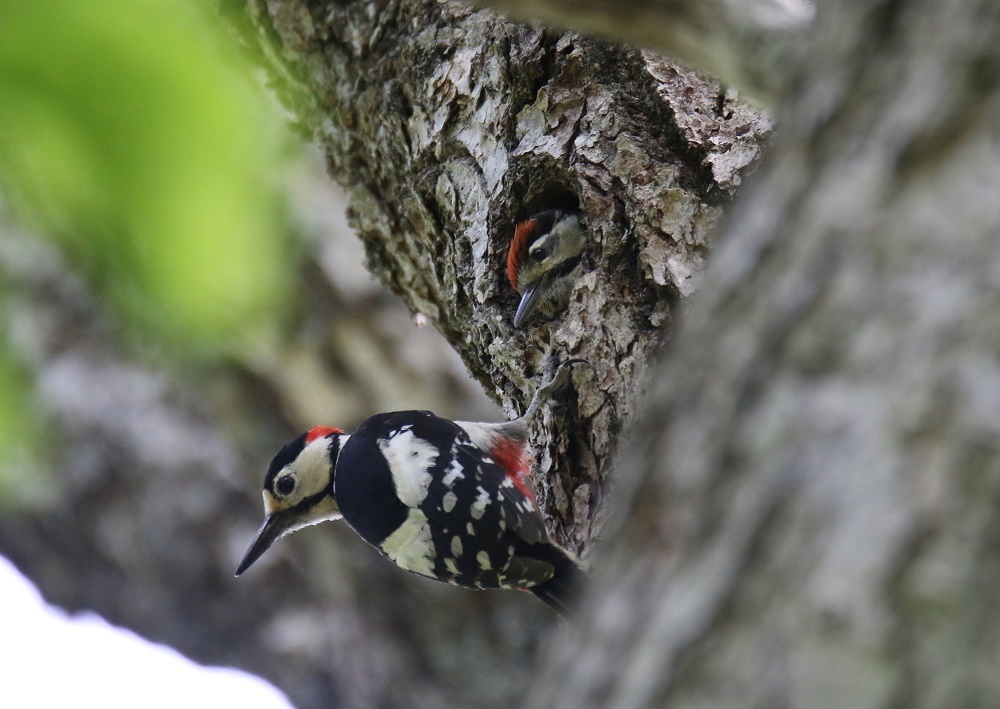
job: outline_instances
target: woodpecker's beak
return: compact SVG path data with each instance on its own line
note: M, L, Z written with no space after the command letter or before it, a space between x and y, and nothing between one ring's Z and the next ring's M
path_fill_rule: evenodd
M274 542L293 526L294 519L289 515L278 512L268 515L236 571L235 575L239 576L244 572L263 555Z
M528 286L523 295L516 312L513 321L514 327L520 327L525 320L534 312L540 302L545 289L544 279L538 282L538 283Z

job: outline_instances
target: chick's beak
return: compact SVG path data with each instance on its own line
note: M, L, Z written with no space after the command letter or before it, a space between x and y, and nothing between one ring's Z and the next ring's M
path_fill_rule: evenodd
M525 320L535 311L541 299L544 289L544 281L539 282L528 286L524 292L514 317L513 321L514 327L520 327Z
M290 515L278 512L268 515L247 551L237 569L235 575L239 576L244 572L266 552L269 547L291 527L293 521Z

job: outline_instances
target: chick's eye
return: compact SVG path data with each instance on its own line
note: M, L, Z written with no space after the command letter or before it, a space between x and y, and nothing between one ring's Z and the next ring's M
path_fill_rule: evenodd
M532 250L529 255L531 259L535 262L540 262L546 258L548 254L546 250L542 247L539 247Z
M285 475L278 479L275 484L275 491L282 496L287 496L295 489L295 479L290 475Z

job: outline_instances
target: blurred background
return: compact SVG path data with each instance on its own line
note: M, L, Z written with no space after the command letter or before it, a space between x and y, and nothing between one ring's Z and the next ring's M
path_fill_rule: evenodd
M0 0L0 297L0 554L37 586L45 600L72 613L85 610L202 663L237 667L266 676L298 706L499 706L514 702L552 617L527 594L471 593L407 575L368 548L342 524L314 528L283 541L238 581L232 574L262 518L259 491L266 465L279 446L311 425L351 427L377 411L422 407L452 418L495 420L503 418L437 331L424 326L366 273L362 249L344 218L345 198L325 175L320 157L295 134L232 25L190 3L149 0L32 3ZM55 662L70 663L96 684L76 688L81 700L109 681L138 676L92 636L76 644L48 639L51 628L23 604L41 605L10 568L0 578L0 626L67 648ZM41 660L8 644L2 672L20 675ZM195 683L167 702L216 703ZM39 706L36 694L16 698L10 706ZM129 705L150 691L139 679ZM260 706L274 706L275 694L263 693Z

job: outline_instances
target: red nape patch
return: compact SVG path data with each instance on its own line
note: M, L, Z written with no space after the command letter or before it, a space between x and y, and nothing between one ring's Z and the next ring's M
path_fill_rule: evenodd
M516 291L517 287L517 276L521 265L526 257L529 244L539 228L539 222L532 218L519 223L516 227L508 255L506 272L509 283Z
M305 443L308 444L321 437L324 437L335 434L342 434L345 432L339 428L318 426L309 431L306 436Z
M519 490L534 502L534 496L527 482L529 475L529 461L523 444L510 439L497 436L494 445L489 452L492 459L499 465L504 468L508 476Z

